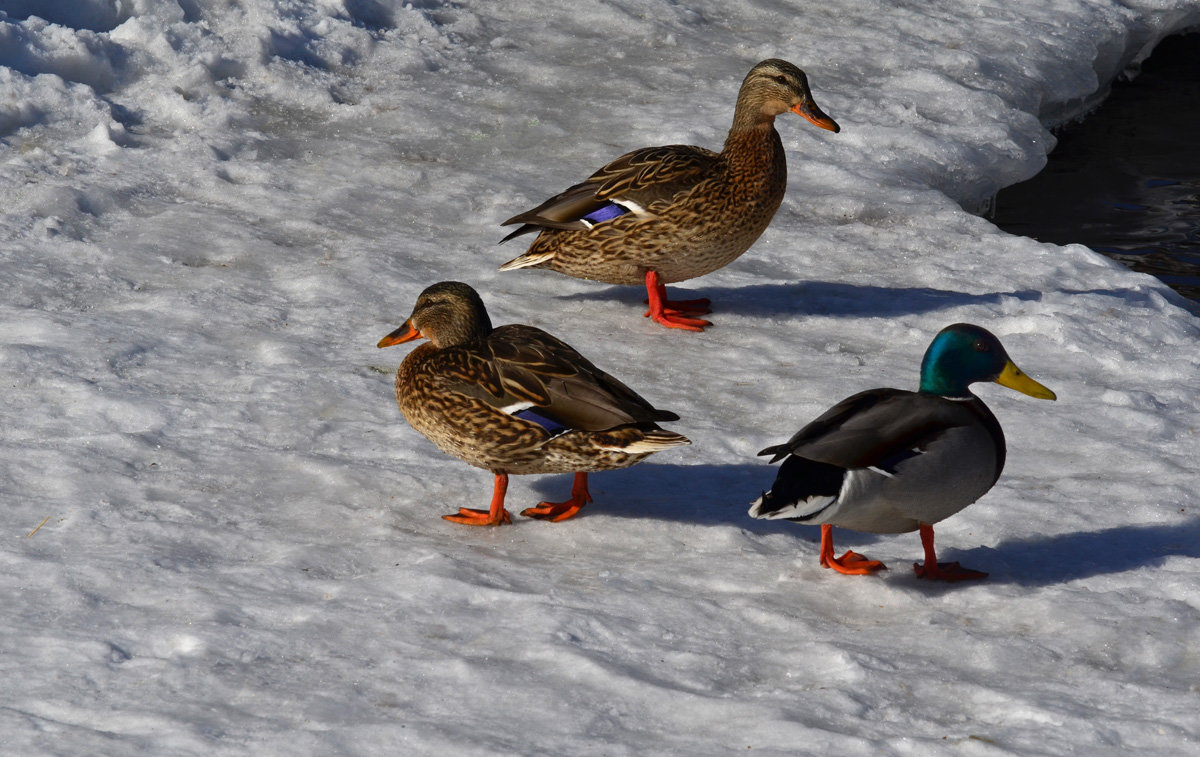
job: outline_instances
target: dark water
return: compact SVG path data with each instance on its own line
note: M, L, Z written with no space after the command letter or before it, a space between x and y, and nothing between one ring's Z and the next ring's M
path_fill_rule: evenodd
M1200 33L1164 39L1142 66L1142 72L1131 81L1116 82L1108 99L1084 120L1055 133L1059 140L1046 168L1033 179L1002 190L995 200L993 222L1008 232L1058 244L1081 243L1141 271L1153 274L1188 298L1200 301Z

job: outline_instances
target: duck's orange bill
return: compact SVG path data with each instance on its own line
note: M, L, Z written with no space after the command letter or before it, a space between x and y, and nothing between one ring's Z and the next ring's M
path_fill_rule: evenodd
M840 127L834 120L824 113L811 101L806 101L793 106L792 111L819 127L837 133L840 131Z
M406 321L405 323L395 330L384 337L378 342L377 347L382 348L387 347L424 337L416 328L412 326L410 321Z

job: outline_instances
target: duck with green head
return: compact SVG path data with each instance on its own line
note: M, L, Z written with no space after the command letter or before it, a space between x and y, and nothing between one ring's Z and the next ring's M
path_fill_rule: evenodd
M913 564L918 577L950 581L982 578L988 574L960 567L957 563L938 563L935 555L933 525L972 504L995 485L1005 464L1006 446L1001 426L988 408L969 388L974 382L991 381L1036 398L1054 400L1056 394L1019 371L995 335L978 326L959 323L938 332L922 360L919 390L915 392L886 388L868 390L845 399L800 430L786 443L766 448L759 455L772 455L771 463L784 461L771 489L754 502L749 512L754 517L821 525L820 564L845 574L870 574L886 566L852 551L835 558L832 537L833 525L873 533L920 532L925 554L925 564Z

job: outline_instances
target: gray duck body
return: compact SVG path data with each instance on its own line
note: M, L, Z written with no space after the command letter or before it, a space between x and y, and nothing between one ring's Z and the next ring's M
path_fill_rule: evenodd
M874 389L847 398L801 430L787 442L761 451L784 461L771 490L751 507L751 516L772 519L782 518L809 524L828 524L865 532L902 533L939 522L972 504L992 488L1003 470L1006 452L1004 436L997 419L978 397L949 398L931 394L893 389Z

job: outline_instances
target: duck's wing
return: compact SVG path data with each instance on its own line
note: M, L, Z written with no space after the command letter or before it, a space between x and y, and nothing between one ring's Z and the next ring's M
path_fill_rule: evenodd
M602 431L630 424L652 424L658 421L679 420L676 414L658 409L614 377L602 371L564 342L537 328L523 325L509 325L494 329L483 349L472 351L468 381L461 381L452 389L484 402L505 413L540 425L552 435L569 430Z
M718 154L700 147L681 145L671 145L640 149L623 155L597 171L585 181L575 185L547 200L540 205L506 220L502 225L523 224L502 241L543 228L570 230L591 228L597 224L627 213L650 216L656 203L670 202L682 192L686 192L710 175L719 158Z
M951 400L895 389L873 389L854 395L842 401L799 431L786 443L765 449L758 454L773 456L771 462L776 462L790 454L846 469L874 468L890 476L904 460L920 454L930 444L951 429L969 421L969 414L960 419Z

